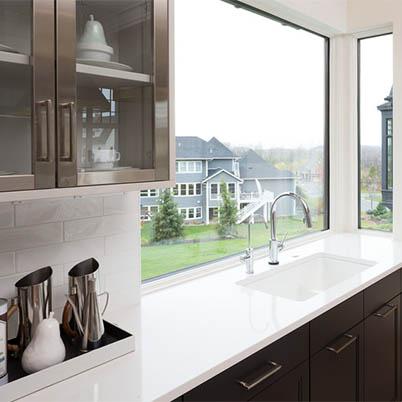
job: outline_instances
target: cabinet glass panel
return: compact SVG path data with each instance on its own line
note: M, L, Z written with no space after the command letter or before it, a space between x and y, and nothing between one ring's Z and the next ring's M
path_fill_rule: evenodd
M77 33L77 163L79 172L118 172L127 171L128 177L136 169L153 169L153 88L151 82L153 67L153 34L152 1L136 0L82 0L77 2L76 13ZM110 182L111 176L105 175L105 182Z
M0 191L4 190L2 183L6 176L27 175L32 174L32 149L31 145L32 139L32 68L30 63L32 36L32 1L22 0L0 0L0 139L1 143L0 150Z

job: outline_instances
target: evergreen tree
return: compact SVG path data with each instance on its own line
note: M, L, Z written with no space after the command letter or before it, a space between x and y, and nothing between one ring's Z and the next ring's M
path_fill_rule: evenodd
M159 242L165 240L170 240L179 238L183 236L183 218L178 210L177 205L174 201L169 189L162 191L159 200L160 207L158 212L153 219L152 236L152 240L155 242Z
M219 210L219 221L217 229L219 235L224 238L236 236L236 227L237 207L235 201L231 197L226 184L222 182L220 186L221 204Z

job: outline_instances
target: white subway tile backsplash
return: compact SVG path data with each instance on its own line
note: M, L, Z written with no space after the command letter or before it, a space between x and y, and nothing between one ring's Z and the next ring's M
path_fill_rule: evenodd
M24 274L20 274L12 276L4 277L3 276L0 280L0 298L5 298L10 299L18 295L15 287L15 283L20 279L26 275L24 272Z
M65 221L90 217L101 216L103 212L103 201L102 197L77 197L73 198L29 201L16 204L16 226L24 226L42 223Z
M19 272L28 270L32 270L43 266L55 264L61 264L67 261L72 261L73 259L82 260L93 257L95 255L104 255L104 238L96 238L94 239L89 239L64 243L18 251L16 253L16 268Z
M134 233L126 234L119 235L109 236L105 238L105 255L113 255L116 253L120 253L128 251L135 251L136 243L136 239Z
M64 225L64 237L66 241L95 237L117 234L124 232L129 232L134 230L136 222L134 217L129 215L113 215L97 218L84 219L67 222Z
M4 253L0 254L0 277L3 276L7 276L12 274L16 272L15 263L15 255L12 251L8 253Z
M138 202L138 195L137 199L131 194L124 193L126 194L116 194L104 197L104 215L123 214L127 213L132 212L136 202Z
M0 228L8 228L13 226L14 222L14 211L12 203L0 203Z
M63 238L63 232L62 223L52 223L50 224L38 225L27 227L4 229L0 230L0 252L18 250L40 246L47 244L62 242Z
M56 312L60 314L64 305L68 281L68 271L77 263L85 259L93 257L99 261L98 283L100 291L109 290L117 293L120 285L123 290L132 288L138 301L140 296L139 228L138 192L124 194L28 201L12 203L0 203L0 297L10 298L16 295L15 283L22 277L35 270L50 265L53 270L53 304Z
M133 271L138 270L138 254L133 250L122 252L121 253L115 252L110 255L106 255L98 258L103 273L108 274L119 272Z
M51 267L53 270L52 281L52 285L55 287L61 286L65 284L64 277L64 268L62 264L58 264L60 265L51 265Z
M53 284L53 294L52 301L53 309L62 309L64 306L66 302L66 294L68 294L68 287L67 285L55 286Z

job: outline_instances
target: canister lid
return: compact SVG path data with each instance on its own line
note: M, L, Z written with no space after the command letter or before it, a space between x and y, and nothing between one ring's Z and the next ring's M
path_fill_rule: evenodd
M8 308L8 301L9 300L0 298L0 315L2 315L6 313Z

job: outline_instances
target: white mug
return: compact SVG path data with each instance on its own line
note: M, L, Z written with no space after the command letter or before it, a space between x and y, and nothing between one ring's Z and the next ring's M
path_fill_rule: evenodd
M121 156L120 152L116 151L113 149L99 149L94 151L94 162L97 163L112 163L120 161L121 157Z

